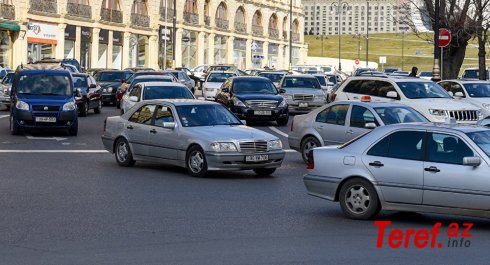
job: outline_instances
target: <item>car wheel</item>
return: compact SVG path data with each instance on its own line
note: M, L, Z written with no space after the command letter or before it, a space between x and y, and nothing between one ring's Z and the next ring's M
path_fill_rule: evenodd
M20 132L20 130L18 126L14 120L12 116L10 119L10 131L11 135L18 135Z
M372 218L377 215L380 210L380 206L378 197L376 192L374 188L371 183L366 180L358 178L356 178L347 181L341 188L339 196L340 205L343 211L348 217L352 219L363 220L367 220Z
M284 118L280 118L276 120L278 121L276 121L279 127L280 126L286 126L288 124L289 118L290 117L286 117Z
M276 170L276 168L260 168L252 170L259 176L269 176L275 172Z
M117 140L115 150L115 156L117 163L121 166L126 167L130 167L134 165L135 163L129 144L126 139L122 138L121 138Z
M198 146L192 146L187 153L186 160L187 169L190 175L194 177L203 177L206 175L207 171L207 164L205 156L203 150Z
M301 151L302 157L305 163L306 163L310 162L308 156L309 152L314 148L322 146L321 145L321 144L315 137L309 136L302 141L301 146Z
M85 102L84 103L81 109L80 110L80 116L84 117L87 116L89 110L89 106L87 101Z
M94 113L99 114L101 113L102 106L102 102L100 99L98 102L98 106L94 109Z

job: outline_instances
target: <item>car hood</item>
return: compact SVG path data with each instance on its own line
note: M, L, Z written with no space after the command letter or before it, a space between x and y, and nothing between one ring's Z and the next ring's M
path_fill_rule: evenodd
M28 96L18 96L18 99L27 103L31 105L62 105L66 103L72 99L72 97L68 96L44 96L30 95Z
M223 83L221 82L206 82L204 85L205 86L203 87L216 89L220 88Z
M322 95L323 93L322 89L303 88L302 88L283 88L286 90L286 94L309 94L318 95Z
M471 103L479 107L483 104L490 104L490 97L484 97L480 98L466 98L467 102Z
M400 103L407 105L411 107L419 110L424 109L451 110L477 110L481 109L470 104L458 101L454 99L440 98L429 98L427 99L418 99L406 100Z
M234 96L242 101L253 100L269 100L282 101L283 99L283 97L281 95L277 94L276 95L270 94L238 94Z
M263 131L249 127L244 125L236 126L229 126L219 125L217 126L211 126L189 127L185 127L184 129L198 138L204 139L210 141L223 141L246 140L274 140L278 138Z
M99 86L100 84L101 88L105 88L110 87L115 88L119 87L122 83L120 82L110 81L108 82L99 82Z

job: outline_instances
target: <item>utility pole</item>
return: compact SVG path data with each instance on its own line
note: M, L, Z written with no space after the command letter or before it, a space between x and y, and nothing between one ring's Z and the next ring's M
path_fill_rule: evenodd
M292 72L292 26L293 22L292 17L293 13L292 10L293 4L292 6L293 1L291 0L290 1L289 19L290 20L289 23L290 32L289 41L289 72ZM175 1L177 0L173 0Z
M406 32L402 31L402 54L401 67L402 72L404 69L404 41L405 33Z
M358 53L357 58L360 59L361 42L361 35L362 34L358 33Z
M440 63L439 49L438 45L439 41L439 16L440 10L439 0L435 0L435 9L434 36L434 57L433 72L433 76L432 80L434 81L438 81L441 79L440 76L440 67L439 63Z
M369 11L369 1L367 1L366 19L366 67L368 67L369 57Z
M176 66L176 21L177 11L176 4L176 0L173 0L173 22L172 41L172 67L175 68Z

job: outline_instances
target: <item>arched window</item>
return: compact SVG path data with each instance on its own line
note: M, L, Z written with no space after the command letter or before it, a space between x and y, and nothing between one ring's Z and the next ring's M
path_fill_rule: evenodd
M245 12L245 11L242 5L237 10L235 14L234 21L234 26L236 31L238 32L242 32L242 33L246 32Z
M195 0L186 0L185 5L185 7L184 12L191 13L197 13L197 1Z
M272 14L269 20L269 29L276 29L276 30L278 29L278 25L277 16L276 14Z
M114 22L118 23L122 23L123 19L123 15L121 11L120 4L118 0L103 0L102 4L101 13L101 20L106 21Z
M226 20L227 18L227 8L224 2L221 2L218 7L216 13L215 18L220 19Z
M147 16L148 14L147 8L147 4L146 0L134 0L132 10L132 14L144 15Z
M262 15L260 11L258 9L254 14L253 18L252 25L257 26L262 26Z
M292 32L295 33L299 33L299 23L298 19L294 19L293 24Z
M164 10L165 10L165 7L167 7L167 9L173 9L173 0L161 0L160 4L160 8Z
M114 10L120 10L120 5L118 0L103 0L102 7L102 8Z
M205 16L209 16L209 4L210 6L209 0L206 0L204 4L204 14Z

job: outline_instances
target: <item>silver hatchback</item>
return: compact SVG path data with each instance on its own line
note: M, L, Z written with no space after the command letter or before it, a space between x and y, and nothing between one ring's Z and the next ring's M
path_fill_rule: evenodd
M317 148L312 151L312 163L308 166L312 170L303 177L308 194L333 201L339 201L343 212L349 217L355 219L371 219L381 210L415 211L490 217L490 129L481 126L423 123L425 124L399 124L380 127L357 139L338 147L334 146Z
M318 80L313 75L285 75L279 85L279 89L284 89L285 93L282 94L288 104L290 113L307 113L314 109L322 106L327 103L327 98Z

